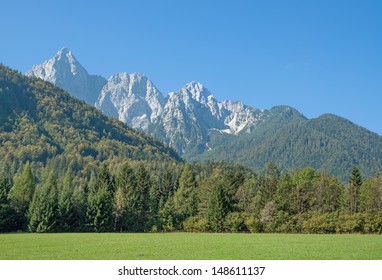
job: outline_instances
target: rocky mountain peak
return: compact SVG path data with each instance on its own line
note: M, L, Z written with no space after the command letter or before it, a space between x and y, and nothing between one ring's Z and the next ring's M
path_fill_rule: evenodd
M94 105L101 90L106 81L105 79L99 76L89 75L85 68L83 67L68 48L63 48L58 51L54 57L43 62L42 64L33 66L31 70L26 73L27 76L36 77L55 84L57 86L67 91L75 97L88 103Z
M135 73L129 74L125 72L121 72L109 78L107 84L103 87L96 103L96 107L108 115L115 117L137 129L147 130L153 122L154 124L160 116L165 102L164 97L151 81L144 74Z
M190 93L192 98L198 102L203 104L207 104L209 96L212 96L211 92L199 82L197 82L193 81L189 83L180 91Z

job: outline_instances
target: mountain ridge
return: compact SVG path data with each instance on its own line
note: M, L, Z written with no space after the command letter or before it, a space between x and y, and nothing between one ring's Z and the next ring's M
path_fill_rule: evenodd
M172 147L185 159L193 161L215 160L234 161L244 163L253 168L261 168L269 161L273 161L283 169L300 167L303 163L319 169L318 163L324 166L323 170L330 172L335 169L334 175L339 175L344 178L345 169L350 167L345 161L361 166L367 173L376 172L380 169L382 154L380 150L375 151L371 146L380 147L382 136L372 137L368 130L359 130L357 125L323 113L322 118L309 119L293 108L288 106L275 106L270 109L257 109L237 101L219 101L215 99L211 91L199 82L192 81L179 90L170 93L165 97L145 75L136 73L120 73L110 77L105 83L100 91L96 101L92 104L106 114L118 119L135 128L156 137ZM316 145L320 138L325 139L340 150L339 155L343 160L333 159L334 151L326 146ZM316 144L311 147L317 149L309 153L299 133ZM294 147L295 154L299 149L306 151L305 153L299 152L295 160L288 147ZM357 153L347 152L353 149L350 145L356 145ZM352 141L353 134L364 141ZM284 137L283 133L296 141L293 143ZM284 153L280 152L280 147L284 147ZM366 166L372 162L372 169ZM296 147L296 143L300 143L300 147ZM369 153L374 150L375 155ZM340 141L348 143L343 145ZM66 71L70 71L67 66Z

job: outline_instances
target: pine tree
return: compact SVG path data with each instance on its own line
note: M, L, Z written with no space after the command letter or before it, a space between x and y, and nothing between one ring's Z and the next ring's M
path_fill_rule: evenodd
M0 173L0 205L3 204L7 204L9 203L9 199L8 195L11 188L12 187L10 178L9 178L4 175L1 175Z
M114 179L111 175L106 164L102 164L98 175L97 180L95 184L95 189L98 190L105 187L108 189L106 190L113 194L115 190L115 184Z
M66 174L64 179L62 188L59 193L58 202L58 226L59 230L65 232L74 230L74 226L76 223L75 211L73 197L74 186L73 185L73 178L72 174L69 169Z
M89 195L88 201L87 218L88 216L89 225L92 230L96 232L106 232L112 230L112 200L111 195L106 188L101 188L96 192Z
M224 230L224 226L225 218L228 213L229 209L229 204L225 193L223 188L221 184L214 185L214 188L211 197L208 209L206 214L206 218L210 229L213 231L220 232Z
M31 167L29 163L27 163L24 168L21 174L15 176L14 180L14 184L12 188L9 193L9 197L11 206L15 212L15 218L14 223L16 227L20 230L27 230L27 220L26 215L30 205L35 189L35 185L34 178Z
M137 193L134 210L137 216L137 226L139 231L146 230L150 229L149 218L149 192L151 185L151 180L149 175L143 164L140 164L137 169L135 173L137 185Z
M112 177L110 174L105 164L101 168L99 175L96 182L95 181L95 186L90 186L89 191L88 198L88 202L86 214L89 226L91 230L98 232L106 232L111 230L113 226L112 220L113 210L113 204L114 182Z
M350 175L348 191L349 201L349 210L351 214L357 213L359 211L360 199L360 189L362 185L362 178L359 170L357 167L353 167L351 177Z
M57 227L57 207L58 205L56 181L51 173L48 178L44 185L38 188L35 193L31 204L28 213L29 223L28 227L29 231L34 232L52 232L56 231Z
M162 227L165 231L172 231L175 229L179 229L179 221L177 215L175 211L174 202L174 197L170 196L165 203L159 214L160 216L160 220Z
M0 175L0 232L9 232L17 229L14 225L14 221L15 215L14 211L11 207L9 201L9 197L8 195L11 188L12 187L10 178L4 175Z
M134 223L133 212L133 205L137 195L137 188L135 175L134 171L130 166L128 162L125 162L122 166L116 177L116 191L114 197L114 229L119 231L132 230L132 223Z
M180 216L184 219L191 216L195 216L197 214L198 204L197 196L196 192L197 184L194 171L191 165L187 163L183 169L181 175L179 179L179 187L174 195L174 204L175 210L179 216Z

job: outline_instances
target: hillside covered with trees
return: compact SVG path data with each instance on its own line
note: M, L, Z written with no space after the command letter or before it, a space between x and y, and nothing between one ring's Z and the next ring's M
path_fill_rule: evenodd
M0 232L112 232L194 231L199 232L279 232L302 233L350 233L355 232L382 233L382 177L379 173L363 178L361 170L355 167L347 169L346 183L327 173L306 166L281 172L278 166L270 162L257 171L238 164L209 162L191 164L182 162L173 150L155 139L138 132L115 120L108 118L92 107L71 97L65 92L42 80L27 77L0 65ZM313 121L308 126L324 135L334 132L322 130L318 122ZM330 115L318 121L336 122ZM338 137L347 130L336 129ZM223 152L230 153L232 149L228 148ZM356 161L348 163L356 166ZM296 127L301 125L297 120Z
M156 139L134 130L114 119L107 117L93 107L72 97L67 93L51 84L36 78L28 78L0 64L0 156L1 160L0 164L15 164L31 162L35 165L44 165L52 159L59 159L68 163L79 163L90 168L107 159L123 159L127 158L134 159L159 160L180 160L175 151Z
M382 137L343 118L332 114L326 114L314 119L306 119L296 111L286 107L281 106L272 108L271 112L275 112L273 120L259 124L251 133L243 132L236 136L228 135L213 131L209 135L209 150L201 154L195 154L186 158L194 162L213 160L218 161L238 162L256 170L261 170L269 162L273 162L278 165L281 171L290 171L296 168L312 167L317 170L332 174L346 183L349 170L356 166L367 176L372 176L382 168Z

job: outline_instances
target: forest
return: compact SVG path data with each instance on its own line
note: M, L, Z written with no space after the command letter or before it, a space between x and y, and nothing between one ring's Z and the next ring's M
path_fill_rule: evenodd
M344 184L334 177L308 167L281 174L277 166L271 162L266 166L265 171L259 174L241 165L228 163L189 163L154 161L143 161L105 162L86 176L79 162L69 161L64 158L54 158L44 168L36 167L31 163L16 165L0 165L0 232L169 232L176 231L199 232L302 233L382 233L382 177L379 173L372 177L363 179L358 169L354 167L349 173L349 182Z

